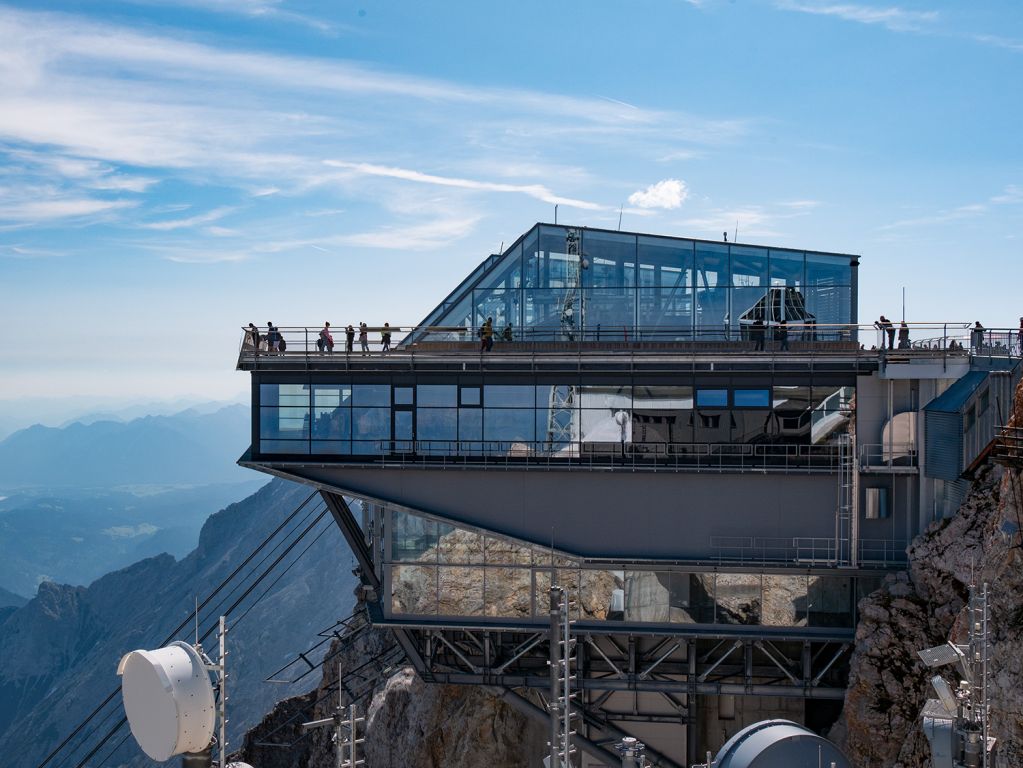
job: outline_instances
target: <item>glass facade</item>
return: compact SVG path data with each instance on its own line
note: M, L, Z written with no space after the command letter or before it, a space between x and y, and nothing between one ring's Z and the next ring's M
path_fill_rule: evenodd
M258 429L260 454L331 454L339 456L384 456L403 453L425 456L486 456L564 458L641 455L652 459L739 453L786 459L810 455L810 449L827 449L848 426L853 388L833 379L800 379L798 384L758 377L694 375L667 379L622 378L597 380L566 376L554 379L528 374L509 379L451 375L446 381L435 376L419 381L406 374L391 381L311 383L262 383L259 388Z
M757 318L770 325L786 320L793 340L847 339L842 326L855 323L856 257L538 224L502 255L491 257L422 323L435 329L421 333L417 340L465 340L490 317L498 334L510 325L513 339L547 341L605 340L737 340L749 337L749 328Z
M454 526L403 510L385 511L391 532L384 559L390 594L389 609L392 616L465 616L543 622L549 621L549 591L552 577L569 592L574 620L593 622L734 624L791 627L853 627L855 602L876 580L862 586L850 577L797 574L791 575L621 568L593 564L520 541Z

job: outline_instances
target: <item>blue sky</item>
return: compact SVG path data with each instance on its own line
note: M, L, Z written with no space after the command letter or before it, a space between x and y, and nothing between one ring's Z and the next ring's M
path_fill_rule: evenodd
M615 228L622 207L624 230L715 238L738 225L740 241L862 254L860 317L899 316L902 285L906 285L909 320L983 321L988 327L1016 325L1023 310L1023 231L1023 7L1018 2L870 3L806 0L684 0L538 3L258 0L149 0L0 3L0 317L5 335L0 397L226 398L246 390L245 376L232 371L241 324L301 325L419 321L477 262L559 208L560 222Z

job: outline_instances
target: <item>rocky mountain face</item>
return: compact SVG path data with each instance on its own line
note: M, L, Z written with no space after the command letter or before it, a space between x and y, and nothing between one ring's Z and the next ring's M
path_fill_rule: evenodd
M916 651L951 641L968 643L968 628L964 614L970 584L988 583L991 617L992 725L1005 766L1023 765L1023 616L1023 554L1018 533L1007 541L1000 531L1003 521L1019 524L1023 494L1019 472L989 464L979 471L969 494L956 516L936 522L910 546L908 571L888 576L882 588L859 603L861 616L843 714L831 734L859 768L929 768L930 750L920 727L920 713L926 699L936 697L928 684L932 674L919 660ZM1023 425L1023 389L1016 393L1013 423Z
M412 668L401 665L402 658L388 632L371 628L362 617L353 635L334 642L323 666L323 676L316 690L280 703L245 738L244 746L233 757L261 768L334 768L335 754L331 726L304 734L300 726L305 721L330 717L338 704L338 683L340 679L345 705L354 703L366 718L363 752L367 768L481 768L515 768L541 764L547 738L545 728L483 688L422 683Z
M275 480L248 498L211 516L201 532L198 548L180 561L163 554L106 575L85 588L43 583L36 597L21 607L0 614L0 748L8 768L34 767L109 693L120 688L115 665L127 650L155 648L192 611L194 595L206 596L309 494L306 488ZM354 603L351 555L328 513L229 618L229 670L232 678L229 739L238 745L244 732L280 699L296 694L302 687L267 684L261 681L320 639L316 633L349 614ZM89 764L91 768L110 753L104 766L152 765L142 757L130 735L117 750L113 749L129 731L124 727ZM119 695L102 712L97 732L87 729L67 765L74 766L123 714ZM282 545L246 579L258 556L241 574L225 608L284 550ZM216 623L216 609L201 613L203 631ZM304 516L301 512L279 538L283 538ZM180 633L180 639L192 639L191 626ZM206 647L216 648L213 636Z

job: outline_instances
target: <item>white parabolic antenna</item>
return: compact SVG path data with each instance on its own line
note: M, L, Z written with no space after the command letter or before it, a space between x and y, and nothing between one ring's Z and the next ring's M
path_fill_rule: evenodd
M164 761L178 754L201 751L210 744L214 731L216 712L213 686L204 661L193 647L183 642L175 642L169 646L152 651L138 650L126 654L119 662L117 672L122 678L121 684L124 707L132 734L143 751L153 760Z

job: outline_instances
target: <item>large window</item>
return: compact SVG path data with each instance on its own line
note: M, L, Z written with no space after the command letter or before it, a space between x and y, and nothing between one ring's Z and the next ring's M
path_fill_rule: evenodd
M429 325L467 329L463 332L432 330L425 338L475 340L474 331L490 316L499 331L511 324L515 341L532 341L742 339L743 316L774 316L765 303L789 304L788 322L816 321L819 325L849 324L854 320L852 298L855 282L854 257L753 246L545 225L535 228L501 255L487 260L445 306L429 316ZM818 339L846 338L839 328L824 329Z
M259 453L375 456L419 454L424 456L577 457L614 456L672 460L720 452L729 445L759 446L744 455L769 456L768 446L835 446L839 435L847 431L854 405L853 386L839 382L787 383L751 376L709 376L703 373L646 380L621 375L596 381L565 376L535 378L527 376L514 383L503 377L490 384L479 375L453 376L447 381L437 374L420 383L397 377L394 382L286 383L261 385L257 428ZM796 451L783 451L777 455L805 455Z

